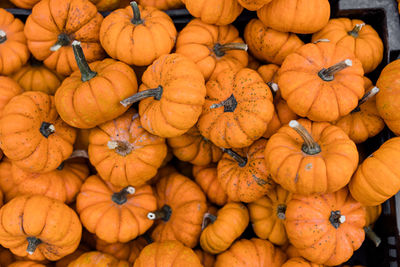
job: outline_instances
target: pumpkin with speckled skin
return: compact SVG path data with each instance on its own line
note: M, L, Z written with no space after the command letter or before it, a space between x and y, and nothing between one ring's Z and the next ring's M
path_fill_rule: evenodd
M0 76L0 117L2 116L3 110L6 105L13 97L18 95L22 93L24 91L23 90L19 84L9 77L5 76Z
M221 185L218 179L217 170L217 164L211 164L204 166L193 166L192 172L195 179L196 183L200 186L207 196L208 200L212 203L220 206L224 205L228 201L228 197Z
M103 253L96 251L91 251L93 252L88 252L83 254L69 264L68 267L78 267L97 266L118 267L127 267L131 266L128 261L119 260L113 256L109 254Z

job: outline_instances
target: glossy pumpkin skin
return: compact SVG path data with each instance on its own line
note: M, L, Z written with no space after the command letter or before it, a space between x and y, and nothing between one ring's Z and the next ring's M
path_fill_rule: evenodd
M9 265L6 266L11 267L9 266L13 267L46 267L46 265L33 261L26 261L20 260L22 261L16 261L13 263Z
M358 19L338 18L329 20L328 24L324 28L318 32L313 34L312 38L312 42L321 39L328 39L332 42L349 48L362 63L365 73L368 73L374 70L380 63L383 57L383 43L378 34L370 25L364 25L358 33L350 34L350 33L357 24L364 24L364 22Z
M216 220L204 228L201 235L200 240L200 244L202 249L212 254L218 254L228 249L235 240L243 233L247 226L249 222L249 216L247 208L241 203L234 202L230 202L225 205L218 211Z
M96 249L100 252L106 253L113 256L117 259L127 261L131 264L133 264L139 255L141 250L149 244L148 240L147 240L142 236L138 237L138 238L127 243L108 243L98 238L96 240Z
M291 258L285 262L282 266L283 267L324 267L324 265L320 264L313 263L308 261L303 258L299 257L294 257L296 258Z
M217 170L217 165L215 164L204 166L193 166L192 172L196 182L202 189L207 196L207 198L210 202L219 206L225 205L228 199L228 198L218 179Z
M92 128L98 125L113 119L123 114L128 109L119 103L120 101L136 93L138 87L135 73L129 66L124 63L116 61L112 59L104 59L103 61L99 61L89 64L90 69L98 74L87 82L82 82L80 70L76 71L62 82L55 95L55 101L58 112L64 121L73 127L87 129Z
M165 139L151 134L144 130L141 125L139 116L134 110L130 110L116 119L102 124L91 130L89 138L89 146L88 151L90 161L104 180L110 182L116 186L124 187L129 185L134 186L141 186L148 180L156 175L158 169L161 165L167 153L167 147L165 143ZM116 148L110 147L110 142L119 142Z
M62 161L67 159L72 152L72 147L76 137L76 130L64 123L58 115L54 101L54 97L41 92L26 92L13 98L3 109L3 115L0 120L0 130L1 134L0 138L2 151L17 166L27 171L34 172L46 172L54 170L60 165Z
M153 7L145 7L139 6L141 22L134 23L130 20L134 19L132 7L128 6L124 9L119 9L113 12L105 18L100 29L100 41L107 54L114 58L122 61L130 65L145 66L152 64L153 61L162 55L169 54L174 46L177 34L176 29L171 18L165 13Z
M291 197L291 194L280 186L278 184L274 189L270 190L266 195L255 201L248 204L250 219L254 232L259 238L268 240L275 245L284 245L288 241L285 228L285 214L286 206Z
M296 131L287 125L283 126L279 131L270 138L265 150L265 156L266 164L273 180L287 190L294 193L307 195L317 193L334 192L345 186L349 183L351 177L357 167L358 161L358 153L355 145L343 131L338 127L325 122L314 122L304 119L297 120L311 135L321 148L321 152L311 155L303 150L304 141Z
M139 256L134 263L133 267L145 267L168 266L184 266L199 267L203 266L197 256L192 249L185 246L181 243L175 240L168 241L160 242L155 242L145 247L141 252Z
M5 39L0 38L0 75L9 75L14 72L20 68L28 61L29 57L29 53L27 45L27 41L23 31L24 29L24 24L19 19L15 19L13 15L2 8L0 8L0 30L4 32L6 35Z
M261 8L265 5L272 1L273 0L238 0L239 4L248 10L255 11Z
M382 203L397 193L400 188L400 161L399 163L400 155L399 147L400 143L400 137L396 137L387 141L376 151L372 155L365 159L354 174L349 186L350 191L353 197L364 205L367 206L374 206Z
M182 0L190 14L196 18L200 19L204 22L209 24L222 25L227 25L231 23L239 16L243 9L243 8L238 2L238 0L186 0Z
M300 47L305 44L299 38L296 34L287 32L281 32L268 27L263 24L261 20L257 19L252 19L246 26L245 30L244 35L245 40L249 47L249 49L254 56L259 60L281 65L285 58L290 54L296 51Z
M206 92L204 77L196 65L189 59L181 55L176 54L164 55L157 59L152 65L147 68L142 77L142 83L138 91L143 91L152 88L162 87L162 95L160 100L156 100L152 97L141 100L139 104L139 113L142 126L150 133L163 137L173 137L182 135L195 125L200 115L205 100Z
M160 179L156 186L157 205L159 209L164 207L165 205L169 206L172 211L169 217L162 220L157 220L154 228L151 234L151 238L155 241L160 242L168 240L176 240L191 248L195 247L199 240L201 232L201 227L203 216L207 209L206 197L197 184L188 178L178 173L173 173Z
M304 258L313 262L330 266L334 265L338 265L346 261L352 256L353 252L359 248L364 240L365 234L363 228L365 224L365 212L360 203L354 200L347 189L348 188L344 188L334 193L305 196L296 194L292 195L292 199L288 202L286 213L286 230L290 241ZM340 218L333 219L333 212L339 212Z
M283 63L279 71L278 83L282 96L287 102L289 107L297 114L302 117L307 117L314 121L333 121L350 113L357 105L359 100L365 93L363 77L364 72L361 63L348 48L332 44L329 42L320 42L315 44L311 43L304 45L286 58ZM352 65L335 73L332 81L326 81L319 77L319 73L322 69L326 69L349 58L352 62Z
M74 211L62 202L38 195L30 196L25 195L14 198L0 209L0 215L3 219L0 225L0 244L5 247L10 249L13 254L33 260L42 260L46 259L54 261L72 253L78 247L81 237L82 227L78 217ZM27 237L35 237L42 241L30 256L27 251L28 241L27 243Z
M125 202L121 201L120 204L113 199L113 195L121 191L123 187L116 187L109 183L104 181L97 176L93 175L88 178L82 186L81 190L77 197L76 205L76 209L79 214L82 223L89 232L94 233L101 239L109 243L122 242L127 242L133 239L147 231L152 226L153 222L146 217L148 212L156 209L156 199L150 186L146 185L141 187L135 187L135 194L125 194L124 199Z
M87 0L45 0L40 2L32 9L32 13L27 19L25 25L24 32L28 42L28 47L35 58L43 62L48 68L55 70L58 73L65 76L69 75L78 68L71 45L72 41L76 40L80 41L88 63L104 58L104 52L99 41L99 36L100 26L103 20L102 14L98 13L94 4ZM66 34L70 42L53 52L49 49L57 42L59 34Z
M3 195L3 198L4 202L7 202L13 198L18 195L18 190L14 183L14 181L12 177L11 170L12 163L11 162L8 158L4 158L0 163L0 189Z
M260 138L266 130L268 124L272 118L273 112L272 95L268 87L257 72L247 68L238 71L226 70L220 73L215 81L208 81L206 85L207 89L207 94L205 103L203 107L203 111L198 121L197 125L201 134L216 145L225 148L241 148L249 146L256 140ZM235 100L229 105L227 104L223 106L224 101L231 100ZM217 105L217 108L211 108L212 105Z
M281 32L289 32L307 34L316 32L322 29L328 22L330 15L330 5L328 0L274 0L257 11L257 16L266 26Z
M233 25L219 26L205 23L198 19L194 19L188 23L178 36L176 46L176 53L184 55L194 61L200 69L204 76L205 80L215 80L219 73L226 69L231 69L236 71L248 65L248 55L246 51L240 50L228 50L219 55L217 46L232 43L244 43L243 39L239 37L239 32Z
M176 9L182 7L183 4L182 0L138 0L139 4L143 6L149 6L157 8L163 10Z
M6 105L13 97L22 93L23 89L12 79L6 76L0 76L0 117L2 116L3 110Z
M194 250L194 251L199 259L201 263L204 267L213 267L215 262L215 256L200 249L199 249Z
M280 267L286 260L286 256L280 249L273 246L273 244L265 240L255 238L249 240L245 239L238 240L226 251L218 255L216 260L215 267L223 267L228 266L243 267L251 265L253 267Z
M96 251L91 251L93 252L88 252L83 254L78 258L70 263L67 267L76 267L95 266L99 266L120 267L129 267L130 265L127 261L123 261L117 259L111 255L104 253L103 253Z

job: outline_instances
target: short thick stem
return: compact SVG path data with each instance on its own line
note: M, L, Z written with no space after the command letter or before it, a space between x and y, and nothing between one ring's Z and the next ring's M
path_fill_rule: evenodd
M361 105L376 95L380 90L378 87L374 87L368 92L359 100L358 105L351 113L358 112L361 110L360 107Z
M333 81L334 79L334 74L348 67L352 66L352 62L350 59L346 59L346 60L339 62L332 66L327 69L323 68L319 73L318 71L318 76L324 81Z
M286 218L285 215L286 209L288 207L284 204L279 204L277 207L277 217L282 220L284 220Z
M132 145L128 142L126 141L116 140L112 140L107 143L108 148L110 149L114 149L116 153L120 155L125 157L131 153L133 149Z
M231 149L222 148L222 150L223 152L228 154L229 155L237 162L240 167L242 167L246 166L247 162L247 158L245 158L241 156L237 153Z
M155 100L161 100L161 99L163 92L163 88L160 84L157 88L149 89L139 92L119 102L125 107L127 107L130 105L146 98L153 97L154 97Z
M97 73L91 70L88 64L84 55L82 47L80 42L76 40L72 42L72 46L74 53L76 62L78 66L81 73L81 80L84 82L88 81L93 78L97 75Z
M365 230L366 235L375 245L377 247L379 246L381 242L381 238L378 236L376 234L372 229L371 226L366 226L368 227L364 227L364 232Z
M203 217L202 226L202 230L208 226L208 225L213 223L217 220L217 216L214 215L210 213L206 212Z
M221 103L212 104L210 107L210 109L216 109L214 108L224 107L224 112L234 112L237 106L237 102L233 94L230 97L225 100L220 102Z
M52 134L55 132L55 126L53 124L46 122L42 122L42 123L39 130L42 135L46 138L47 138Z
M7 35L5 31L1 30L0 31L0 44L5 43L3 42L7 41Z
M339 228L340 225L345 222L346 219L344 215L341 215L339 210L337 211L331 211L331 215L329 219L330 223L331 221L332 226L336 228L336 229Z
M38 245L39 245L43 242L41 240L35 237L27 237L28 245L26 250L30 256L31 255L34 254L35 251Z
M363 27L365 26L365 23L361 23L363 24L356 24L352 30L347 33L355 38L357 38L359 36L359 32L362 28Z
M216 43L214 46L214 52L217 57L221 57L224 56L226 51L235 50L240 50L247 51L248 49L248 45L244 43L232 43L222 44Z
M170 206L166 205L165 205L160 209L158 210L153 212L149 212L147 215L147 218L151 220L152 220L163 219L161 220L168 222L172 214L172 210Z
M50 48L51 49L49 50L54 52L59 50L62 46L66 46L70 45L71 41L70 36L65 33L60 33L57 38L57 42Z
M111 198L113 202L119 205L121 205L127 202L127 196L129 195L133 195L135 192L135 188L131 186L128 186L124 188L119 192L114 193Z
M141 18L140 10L139 9L138 4L135 1L129 2L133 12L133 17L131 21L132 23L136 25L143 24L144 21Z
M311 135L300 123L295 120L293 120L289 122L289 126L292 128L300 135L304 142L302 146L302 151L307 154L309 155L313 155L317 154L321 152L321 150L320 146L316 143Z

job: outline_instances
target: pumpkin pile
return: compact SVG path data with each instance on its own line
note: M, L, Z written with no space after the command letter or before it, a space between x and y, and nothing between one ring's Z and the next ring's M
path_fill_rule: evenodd
M371 26L358 19L340 18L330 19L331 8L328 0L141 0L10 0L14 6L33 10L24 23L0 7L0 148L4 156L0 164L0 266L256 266L335 266L347 262L368 236L378 246L381 240L373 231L373 225L381 213L381 204L400 190L400 137L391 138L369 157L360 156L360 147L387 127L395 134L400 135L400 61L394 61L384 68L375 86L365 75L375 70L383 59L383 41ZM194 18L178 32L173 20L163 10L185 7ZM232 24L245 9L253 11L242 33ZM109 11L105 17L98 11Z

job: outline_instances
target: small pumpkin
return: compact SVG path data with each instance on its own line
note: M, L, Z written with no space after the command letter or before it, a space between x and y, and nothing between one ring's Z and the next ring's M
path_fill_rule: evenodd
M272 1L273 0L238 0L239 4L248 10L253 11L255 11L261 8L265 5Z
M193 166L192 172L196 182L202 189L207 196L208 200L212 203L221 206L226 204L228 198L218 179L217 170L217 164L212 164L207 166Z
M248 45L250 51L257 59L280 65L288 55L294 52L304 44L296 34L287 32L281 32L273 29L266 26L258 19L253 19L245 26L244 36L245 40Z
M358 161L358 154L356 146L352 140L338 127L325 122L314 122L304 119L290 121L289 125L283 126L279 131L270 138L265 150L265 158L266 164L273 180L290 192L307 195L317 193L334 192L347 185L357 167Z
M54 170L65 160L69 157L72 152L72 147L76 137L76 131L61 120L57 112L53 97L42 92L30 91L14 97L10 101L3 109L3 115L0 120L0 134L1 147L5 155L17 166L27 171L34 172L46 172Z
M2 116L3 112L3 110L6 105L13 97L18 95L22 93L23 89L19 86L19 84L9 77L5 76L0 76L0 117Z
M294 257L296 258L291 258L285 262L282 266L283 267L324 267L324 265L320 264L313 263L308 261L301 257Z
M176 53L184 55L194 61L200 69L204 76L205 80L215 80L219 73L226 69L231 69L236 71L247 66L248 62L247 46L239 35L238 30L232 25L218 26L202 22L200 19L194 19L187 24L181 31L178 36L176 46Z
M119 267L127 267L132 266L126 261L118 260L118 259L111 255L104 253L103 253L96 251L91 251L93 252L88 252L83 254L69 264L68 267L76 267L97 266Z
M320 195L315 194L308 196L293 194L292 199L288 202L286 212L286 229L289 240L298 250L301 255L306 259L315 263L331 266L340 264L346 261L352 256L353 252L359 248L364 240L365 211L362 207L360 203L353 199L346 187L336 192Z
M199 249L194 250L194 251L199 259L201 263L204 267L213 267L215 263L215 256L200 249Z
M247 208L242 203L230 202L223 206L218 212L216 216L208 213L204 214L203 223L204 228L200 237L200 244L203 250L212 254L218 254L228 249L231 245L245 230L249 222L249 216Z
M30 53L29 53L27 45L27 41L23 31L24 29L24 25L20 20L16 18L10 13L4 9L0 7L0 71L0 75L9 75L19 69L28 61Z
M34 5L40 1L41 0L8 0L12 3L17 7L19 8L28 9L32 9Z
M158 169L161 165L167 153L167 147L165 143L165 139L151 134L144 130L140 122L140 118L134 110L130 110L114 120L109 121L91 130L89 138L89 146L88 150L90 162L95 167L102 179L111 183L116 186L125 187L129 185L134 186L141 186L148 180L156 175Z
M8 158L4 158L0 163L0 191L2 192L3 196L3 201L6 202L10 201L13 198L18 195L18 190L14 183L14 181L12 177L11 170L12 163L11 162Z
M143 7L132 1L129 6L124 9L119 9L114 11L104 19L100 29L100 38L101 44L107 53L112 57L130 65L144 66L152 64L153 61L163 55L170 53L175 44L177 32L172 20L167 14L153 7Z
M127 242L133 239L147 231L152 226L153 222L146 217L148 212L156 209L156 199L150 186L147 185L136 188L132 186L123 187L116 187L94 175L88 178L82 186L76 201L76 209L79 214L82 223L89 232L94 233L101 239L109 243L122 242Z
M163 10L176 9L182 7L183 3L182 0L138 0L139 4L146 7L149 6L157 8Z
M10 267L46 267L46 265L39 263L35 261L26 261L22 260L20 261L16 261L13 263L9 265L6 266Z

